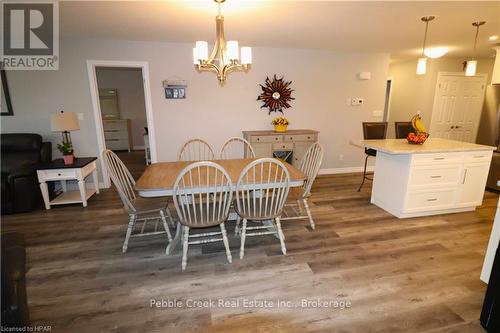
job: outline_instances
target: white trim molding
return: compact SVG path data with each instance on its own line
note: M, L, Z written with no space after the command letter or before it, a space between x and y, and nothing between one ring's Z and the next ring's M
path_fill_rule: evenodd
M105 143L101 113L98 92L98 87L96 73L96 67L111 67L122 68L124 67L141 68L143 77L143 81L145 105L148 129L150 141L150 154L152 163L157 162L157 154L155 138L154 117L153 113L150 86L150 78L148 62L138 61L125 61L103 60L87 60L87 68L89 80L89 84L94 114L95 128L96 128L99 154L104 186L107 188L111 186L111 182L104 161L100 155L105 149Z
M364 168L363 166L358 166L360 167L353 167L333 168L326 168L320 169L318 174L321 175L335 174L356 173L362 173ZM367 166L367 172L373 172L375 167L373 166Z

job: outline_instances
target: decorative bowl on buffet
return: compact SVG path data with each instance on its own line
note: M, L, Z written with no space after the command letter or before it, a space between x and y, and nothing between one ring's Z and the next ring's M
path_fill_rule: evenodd
M276 132L286 132L287 130L287 126L289 125L289 121L284 117L277 117L272 120L272 125L273 125Z
M427 133L424 125L423 124L420 114L417 114L412 118L411 122L411 126L414 130L407 134L407 142L410 144L422 144L426 141L429 136L429 133Z

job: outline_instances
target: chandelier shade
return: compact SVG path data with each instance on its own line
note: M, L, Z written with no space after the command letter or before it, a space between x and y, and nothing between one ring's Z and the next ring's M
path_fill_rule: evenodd
M224 32L224 17L221 15L220 4L226 0L214 0L218 5L218 14L216 17L216 38L213 48L209 56L208 45L207 41L197 41L193 50L193 59L195 67L199 72L208 71L215 72L221 87L226 82L227 76L231 71L243 71L247 72L250 68L252 61L252 55L251 48L246 46L240 48L238 41L231 40L226 42Z

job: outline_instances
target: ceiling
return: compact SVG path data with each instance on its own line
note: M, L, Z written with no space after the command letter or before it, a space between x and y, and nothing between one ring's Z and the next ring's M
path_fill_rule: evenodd
M394 60L415 57L421 52L425 24L419 20L422 16L431 15L436 16L429 29L428 46L447 46L451 49L447 56L462 57L471 55L475 31L471 23L480 19L488 22L481 28L478 43L478 57L494 56L488 36L500 34L500 1L307 1L265 1L227 0L222 6L222 12L225 17L226 39L238 40L241 46L256 46L302 48L316 48L350 52L389 52ZM210 44L215 36L215 17L218 6L211 0L199 1L66 1L60 3L60 33L64 37L182 42L193 43L197 40L207 40Z

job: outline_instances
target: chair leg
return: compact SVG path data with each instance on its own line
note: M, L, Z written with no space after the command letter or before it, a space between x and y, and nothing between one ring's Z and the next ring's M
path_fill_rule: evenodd
M189 227L185 226L183 226L183 247L182 266L182 270L185 270L187 265L187 257L189 242Z
M235 231L235 235L236 237L239 233L239 227L241 219L241 218L242 217L238 216L236 222Z
M165 217L165 212L162 208L162 210L160 210L160 213L164 228L167 234L168 239L169 243L172 241L172 238L167 221ZM168 210L168 208L165 209ZM167 214L168 216L168 213Z
M232 257L230 249L226 231L224 223L221 223L220 226L221 231L224 245L226 250L227 259L229 263L232 263Z
M301 200L299 199L296 200L297 204L299 213L300 214L302 215L303 209L301 204Z
M369 155L366 155L365 161L364 165L363 178L362 182L359 188L358 187L358 192L360 192L362 187L364 184L366 178L366 174L367 162Z
M127 230L126 236L122 249L122 253L126 253L128 246L129 239L132 233L133 229L135 225L136 220L136 216L137 215L134 214L130 215L130 218Z
M165 207L165 212L167 216L169 219L170 224L175 228L175 224L176 225L173 218L171 213L168 207L168 201L167 204Z
M247 220L248 219L244 218L242 228L240 232L241 236L240 256L240 260L241 259L244 257L244 249L245 245L246 231Z
M307 199L305 198L303 199L302 200L304 205L309 221L310 225L313 230L315 230L315 226L310 209L308 205Z
M286 254L286 248L284 239L284 235L281 228L280 218L276 218L275 220L276 222L276 226L278 230L278 234L280 241L282 252L285 256Z

